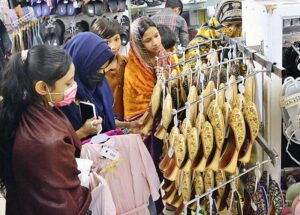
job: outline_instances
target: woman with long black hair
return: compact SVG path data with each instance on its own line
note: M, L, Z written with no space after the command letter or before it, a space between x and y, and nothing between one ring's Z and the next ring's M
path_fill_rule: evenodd
M0 191L6 198L6 214L38 214L49 215L58 214L83 215L88 212L91 200L90 190L80 185L75 157L80 155L80 140L66 117L57 107L70 104L75 98L78 86L74 80L74 66L69 55L63 50L47 46L41 45L14 55L2 75L0 83L0 94L3 98L0 104Z

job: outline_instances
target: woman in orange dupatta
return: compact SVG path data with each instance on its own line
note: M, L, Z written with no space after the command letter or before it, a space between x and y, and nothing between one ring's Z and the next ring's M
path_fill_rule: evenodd
M131 26L131 33L130 46L131 48L128 55L128 62L125 69L124 92L124 114L126 120L131 121L143 115L147 110L156 81L156 69L157 63L154 57L167 54L162 45L160 36L155 24L147 17L140 17L133 22ZM163 66L167 65L167 59L161 59L158 65Z
M157 63L155 59L156 56L160 56L166 53L162 45L160 36L155 24L147 17L141 17L134 21L131 26L131 37L130 44L131 48L128 57L128 62L125 69L124 86L124 93L123 97L124 103L124 114L126 120L131 121L140 118L148 109L154 87L157 81L156 74L156 69ZM162 176L158 166L162 152L162 141L158 139L154 136L155 131L161 117L157 115L154 121L151 133L144 141L152 157L161 180L162 180ZM161 213L164 206L163 205L161 199L155 202L156 204L157 214ZM159 61L159 66L166 66L169 61L165 58Z

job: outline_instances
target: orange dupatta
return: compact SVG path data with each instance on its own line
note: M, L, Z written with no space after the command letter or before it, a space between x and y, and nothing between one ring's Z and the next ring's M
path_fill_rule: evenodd
M124 90L123 101L124 99L124 116L126 120L131 120L145 113L148 108L156 81L156 78L154 74L145 69L145 67L141 64L139 60L131 49L128 56L128 62L125 69Z
M158 63L159 66L166 66L168 59L164 58L160 59L159 62L153 61L143 45L142 38L140 34L140 22L147 19L150 20L150 17L140 17L134 21L131 25L130 50L128 56L128 62L125 69L124 84L124 92L123 96L124 108L124 118L129 121L133 120L137 118L146 112L148 108L156 81L155 67ZM159 56L166 54L166 52L162 45L161 46Z

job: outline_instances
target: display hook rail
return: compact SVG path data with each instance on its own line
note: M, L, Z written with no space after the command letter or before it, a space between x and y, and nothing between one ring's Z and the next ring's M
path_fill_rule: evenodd
M20 18L14 22L13 21L13 26L15 27L19 27L18 26L23 24L27 22L33 21L35 19L33 11L30 11L29 13Z
M258 70L260 71L256 71L247 75L246 77L240 78L234 82L226 83L225 86L220 88L215 91L212 92L205 96L200 96L199 95L198 100L195 101L190 103L186 102L184 106L176 110L177 109L173 109L172 111L172 114L175 115L185 110L191 106L196 104L202 101L203 99L203 101L208 98L216 94L217 93L226 89L230 87L229 86L240 83L249 78L263 72L267 72L267 70Z
M232 49L235 47L221 47L223 48L215 49L213 51L206 53L197 56L186 60L186 59L181 61L181 62L170 65L167 65L163 67L157 66L159 67L165 69L163 68L168 68L168 69L172 67L176 67L182 65L180 66L184 66L184 64L194 61L199 60L201 60L201 58L214 53L216 52L223 51L227 49Z
M276 63L270 61L265 58L266 57L262 55L256 51L246 46L242 41L238 40L235 38L231 38L226 35L222 33L221 33L220 39L226 42L230 45L236 45L238 50L243 53L248 57L254 61L255 61L264 67L267 68L269 77L271 73L273 73L277 75L277 76L281 78L282 76L282 74L285 69L282 67L277 66Z
M182 47L184 48L179 49L174 52L159 56L156 56L155 58L158 63L158 60L168 57L169 57L175 54L180 54L185 52L185 51L199 47L205 44L211 43L215 41L220 41L220 39L210 39L205 41L195 44L197 45L190 46L186 48Z
M237 179L243 176L256 169L261 167L261 166L271 162L273 161L270 159L269 159L261 162L259 162L254 166L246 170L242 173L237 176L232 176L232 178L224 183L214 188L203 194L199 196L197 196L193 199L189 201L184 203L185 207L185 210L187 210L187 207L197 201L208 195L213 193L214 192L230 183L234 182Z
M211 69L215 67L216 67L233 62L237 60L247 60L247 58L243 57L237 57L239 58L235 58L230 60L224 61L220 63L205 67L198 70L193 70L189 72L184 72L177 76L166 79L165 82L167 82L177 79L181 77L187 76L191 74L198 73L196 72L202 71L207 69Z

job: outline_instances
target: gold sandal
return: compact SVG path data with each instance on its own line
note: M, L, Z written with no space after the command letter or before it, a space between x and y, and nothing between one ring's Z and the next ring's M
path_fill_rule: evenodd
M180 105L179 98L180 100L179 94L178 79L175 77L178 77L178 71L175 69L173 69L169 78L176 78L173 80L169 81L168 85L169 89L170 94L171 93L172 101L172 103L173 101L172 106L177 109L181 106Z
M175 159L171 159L172 162L169 165L167 169L164 174L164 178L165 178L171 181L175 181L180 168L182 168L184 165L187 159L186 152L187 152L186 145L186 140L183 134L179 134L177 137L177 138L174 143L174 151Z
M226 197L227 197L229 192L228 191L228 186L224 186L217 190L217 199L216 197L217 202L217 206L219 211L223 211L226 206ZM223 184L226 182L226 175L224 171L220 170L217 170L215 174L216 186Z
M227 144L224 152L221 157L219 168L229 173L234 173L236 170L239 152L241 147L244 142L246 134L246 131L244 118L242 113L240 109L238 108L234 108L231 112L229 118L229 125L230 127L229 136L227 140Z
M170 123L171 123L172 117L172 101L171 94L169 93L167 93L167 95L165 99L164 98L162 113L162 118L161 122L157 128L155 133L155 137L156 137L161 140L163 139L166 134L168 128Z
M189 90L188 99L187 97L187 102L190 104L196 101L197 101L198 96L197 93L197 88L195 86L191 86ZM190 121L192 125L193 126L194 126L197 115L197 105L191 105L190 108L191 109L186 111L190 111Z
M256 107L254 103L250 101L246 101L244 104L243 113L246 124L246 129L247 135L250 135L250 138L246 138L243 144L239 154L239 160L243 163L248 163L250 160L252 148L259 131L259 122L258 113Z
M184 135L185 138L187 138L189 133L191 132L189 131L193 128L192 127L190 120L187 118L185 118L182 123L180 128L180 132Z
M159 165L159 169L164 173L168 167L170 163L171 159L173 156L174 155L169 153L170 150L174 150L174 143L177 138L177 137L180 133L178 127L174 126L171 131L168 140L168 150L164 157L163 158Z
M207 86L205 90L202 92L202 96L204 97L207 96L215 89L215 85L213 81L209 81ZM214 98L212 95L211 97L205 98L203 103L204 107L204 115L206 115L208 108L212 99L214 99Z
M194 126L190 131L190 132L187 139L187 145L189 157L190 161L193 162L197 156L199 152L199 136L196 128Z
M162 91L162 86L163 84L161 80L158 80L155 86L154 87L153 92L151 98L150 106L148 110L145 114L146 116L143 123L144 126L141 132L144 135L148 135L148 134L152 127L153 121L154 123L154 118L160 106L160 99Z
M199 151L200 156L198 156L200 160L201 161L195 160L195 163L197 163L197 165L193 165L195 170L202 172L205 170L207 161L211 152L212 152L213 146L214 137L213 136L213 129L211 125L208 121L206 121L202 124L201 129L201 140L200 153Z
M212 170L208 169L206 169L204 173L204 184L205 192L207 192L215 187L214 172Z
M212 161L206 166L209 168L215 171L219 170L219 161L224 141L225 135L225 127L224 118L221 110L217 105L217 101L213 100L210 105L208 109L208 117L210 121L213 128L214 138L216 145L215 149L212 155L211 154Z
M239 102L238 91L237 84L232 84L231 87L231 95L232 95L231 97L230 104L232 108L237 107L239 107ZM232 75L230 78L230 83L232 83L236 82L236 80L235 76Z
M244 97L246 101L249 101L254 102L255 98L256 88L255 76L250 76L252 77L247 78L245 82L245 88Z

